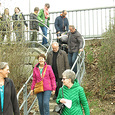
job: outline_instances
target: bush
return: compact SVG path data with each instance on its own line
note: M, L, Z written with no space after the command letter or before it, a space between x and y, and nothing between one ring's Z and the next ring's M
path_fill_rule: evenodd
M20 89L21 88L23 84L26 80L27 76L26 78L26 73L23 72L23 71L25 64L25 59L28 55L28 49L25 44L19 43L19 42L16 44L9 44L11 45L7 44L1 44L0 47L0 56L1 54L0 58L0 61L8 62L10 68L10 72L9 77L10 78L14 81L14 85L15 84L17 89Z

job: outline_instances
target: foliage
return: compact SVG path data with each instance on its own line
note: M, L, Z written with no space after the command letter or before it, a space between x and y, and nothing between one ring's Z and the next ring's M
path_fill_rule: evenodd
M10 72L9 77L14 81L14 85L15 84L17 89L21 88L23 86L20 86L20 83L24 83L27 77L24 69L25 64L25 60L28 54L28 52L27 54L28 50L25 44L20 42L15 43L7 44L8 43L2 44L0 46L0 56L1 54L0 59L0 61L8 62L10 68Z
M92 97L96 96L98 98L102 100L113 100L114 97L111 95L114 91L114 82L115 78L114 74L115 68L115 44L115 24L111 25L110 23L108 31L107 29L106 32L102 34L102 38L104 39L93 41L90 46L86 46L85 50L86 52L86 61L85 59L86 67L86 72L87 72L85 80L88 81L84 85L86 92L87 96L91 97L92 94ZM87 93L90 92L92 93ZM114 21L115 23L115 20ZM88 82L89 81L91 82Z

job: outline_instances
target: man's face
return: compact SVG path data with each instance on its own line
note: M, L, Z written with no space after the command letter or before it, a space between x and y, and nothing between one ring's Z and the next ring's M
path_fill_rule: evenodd
M70 32L72 33L76 32L74 31L76 30L71 27L69 27Z
M66 10L63 14L62 12L62 14L64 18L67 14Z
M59 46L54 44L53 46L52 44L52 48L54 52L57 52L59 50Z

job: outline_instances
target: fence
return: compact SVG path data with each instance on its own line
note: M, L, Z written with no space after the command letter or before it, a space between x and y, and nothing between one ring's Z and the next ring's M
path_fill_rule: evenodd
M108 27L108 26L110 22L113 23L113 19L115 16L115 6L111 6L113 7L107 7L95 8L85 9L75 10L71 10L67 11L67 17L69 21L70 26L71 24L75 26L79 32L83 35L85 39L90 38L100 38L102 33L105 32ZM55 33L55 29L54 24L56 17L60 15L61 12L50 12L50 27L53 33Z

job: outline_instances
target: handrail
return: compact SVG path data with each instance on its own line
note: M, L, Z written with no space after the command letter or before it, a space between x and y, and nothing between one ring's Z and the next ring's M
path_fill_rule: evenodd
M31 75L22 87L18 93L17 95L17 99L19 99L19 96L23 90L23 97L24 97L24 100L23 102L19 108L21 110L24 105L24 115L28 115L36 100L38 98L36 97L33 102L29 109L27 110L27 100L29 98L30 95L30 91L29 94L27 95L27 84L28 84L28 82L30 81L33 75L33 73ZM46 52L45 55L47 55L47 52L49 52L50 49L51 49L51 44L52 44L51 30L45 25L41 22L37 20L36 21L38 21L39 23L42 23L44 26L46 26L49 31L49 41L50 41L50 44ZM32 20L28 20L28 21L32 21ZM35 20L33 20L34 22ZM41 34L43 36L43 34ZM45 38L46 36L44 36ZM26 20L27 21L27 20Z

